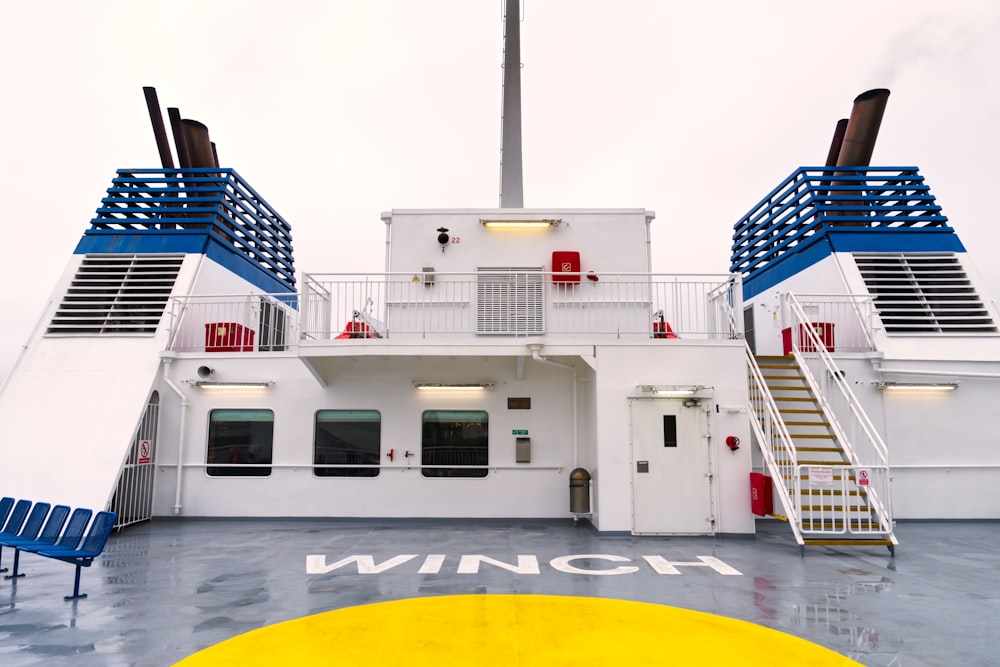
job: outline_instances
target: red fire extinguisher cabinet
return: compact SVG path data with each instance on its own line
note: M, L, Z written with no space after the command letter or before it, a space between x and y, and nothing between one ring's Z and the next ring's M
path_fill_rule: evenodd
M760 516L765 516L773 514L773 499L772 478L761 473L755 472L750 472L751 508L754 514Z

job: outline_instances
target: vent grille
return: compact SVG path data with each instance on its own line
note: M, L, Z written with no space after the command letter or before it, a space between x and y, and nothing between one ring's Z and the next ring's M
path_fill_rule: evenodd
M887 334L907 335L945 333L997 333L997 327L989 311L971 283L956 255L952 253L895 253L885 254L855 253L854 257Z
M540 268L479 268L477 279L477 334L540 334L544 332L543 276Z
M183 255L158 256L154 255L114 256L87 255L83 259L71 284L47 329L47 334L69 334L74 335L155 334L183 261Z

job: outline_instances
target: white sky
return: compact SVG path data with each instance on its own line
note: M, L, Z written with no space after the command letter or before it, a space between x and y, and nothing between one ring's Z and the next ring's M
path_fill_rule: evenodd
M393 208L497 206L502 0L175 1L170 3L35 0L4 6L4 36L0 43L0 226L5 254L0 265L0 378L6 377L117 168L160 166L140 87L155 85L162 103L208 125L224 166L235 167L292 225L299 271L382 271L385 230L379 212ZM525 206L532 207L643 207L655 211L653 269L662 272L726 272L733 223L794 168L823 163L837 119L848 116L854 96L874 86L892 89L873 164L918 166L992 288L1000 294L1000 267L987 254L1000 236L991 209L1000 156L1000 3L990 0L945 3L923 0L845 0L838 3L726 0L679 3L655 0L527 0L522 32Z

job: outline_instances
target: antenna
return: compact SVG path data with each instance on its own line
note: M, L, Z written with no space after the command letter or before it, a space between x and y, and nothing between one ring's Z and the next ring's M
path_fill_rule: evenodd
M500 208L523 208L523 187L521 134L520 35L519 0L506 0L505 17L502 104L502 131Z

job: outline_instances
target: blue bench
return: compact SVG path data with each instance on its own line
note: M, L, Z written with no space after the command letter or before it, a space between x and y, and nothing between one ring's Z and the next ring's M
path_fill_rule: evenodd
M25 551L76 565L73 595L63 597L68 600L87 597L79 592L81 568L90 566L95 558L101 554L114 527L117 514L108 511L98 512L91 523L92 510L78 507L67 520L70 508L64 505L58 505L50 510L49 503L34 503L24 500L14 503L12 499L4 498L0 500L0 524L4 525L0 533L0 555L4 545L15 549L13 572L5 578L10 579L25 576L18 571L20 552Z
M54 545L62 533L65 524L70 511L70 507L63 505L56 505L49 513L44 525L40 531L34 528L30 516L20 534L14 537L0 536L0 549L4 546L13 547L15 551L13 569L12 573L5 576L5 580L23 577L24 573L19 573L19 558L21 550ZM87 513L83 520L83 525L79 527L78 531L80 535L76 538L78 543L90 514L90 510L83 510Z
M79 586L81 571L81 567L89 567L95 558L101 554L112 531L116 520L116 513L109 511L101 511L96 514L88 532L82 543L76 548L55 546L47 547L36 552L40 555L70 563L76 565L74 589L73 595L63 597L67 600L86 597L87 594L79 594Z

